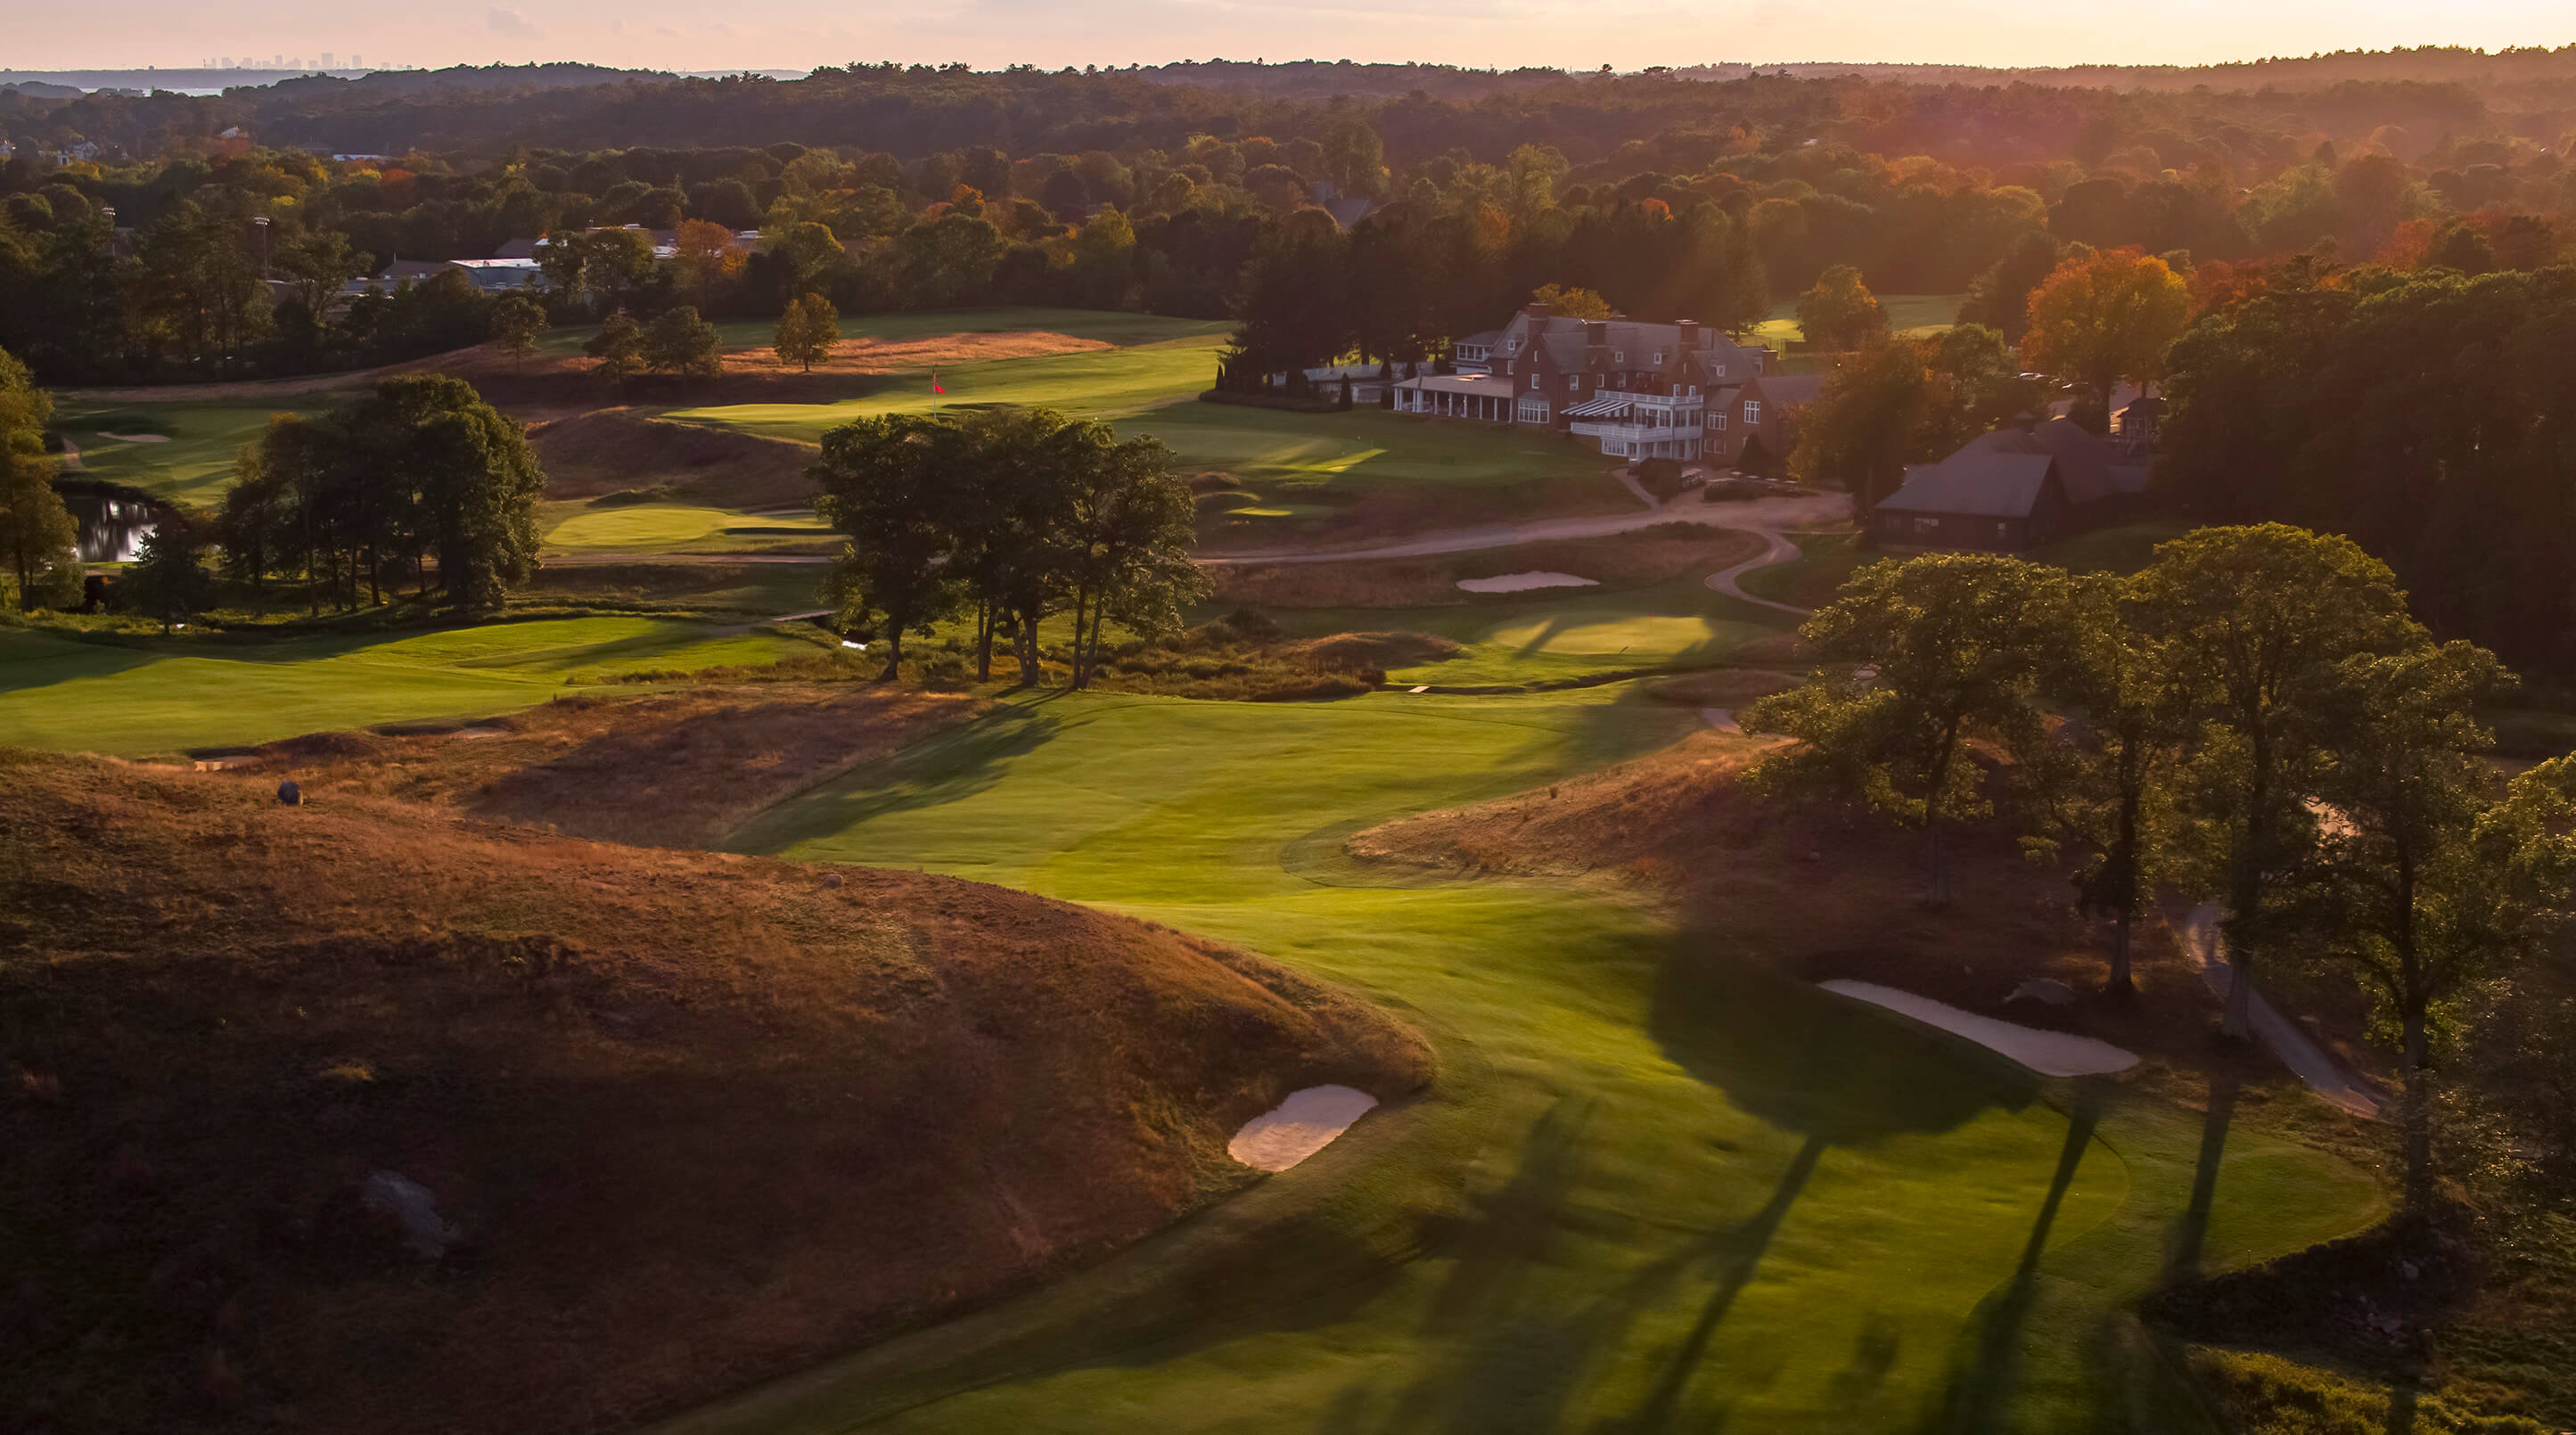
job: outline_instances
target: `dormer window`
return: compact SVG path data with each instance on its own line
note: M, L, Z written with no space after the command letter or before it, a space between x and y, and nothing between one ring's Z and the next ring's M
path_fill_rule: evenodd
M1517 337L1509 339L1507 347L1509 352L1516 353L1521 349L1523 340Z
M1615 363L1619 363L1624 364L1625 360L1624 350L1614 350L1613 358Z
M1715 377L1723 378L1727 372L1727 366L1722 363L1715 366L1713 372Z
M1665 356L1662 351L1654 351L1651 358L1651 363L1656 366L1661 366L1664 362Z

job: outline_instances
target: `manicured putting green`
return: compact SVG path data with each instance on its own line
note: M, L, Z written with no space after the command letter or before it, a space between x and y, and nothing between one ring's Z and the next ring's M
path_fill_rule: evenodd
M1722 929L1684 933L1650 908L1543 885L1419 879L1357 866L1339 853L1342 836L1378 819L1544 783L1673 740L1694 718L1580 695L1493 699L1383 695L1335 704L1246 706L1081 695L1023 701L774 810L731 839L738 850L947 871L1117 908L1245 945L1399 1003L1443 1044L1436 1096L1371 1116L1323 1154L1222 1209L1035 1296L672 1423L672 1435L840 1430L1121 1432L2078 1430L2160 1403L2171 1376L2118 1347L2119 1307L2162 1269L2184 1224L2203 1262L2228 1264L2354 1229L2379 1209L2368 1179L2327 1157L2247 1137L2228 1142L2194 1206L2198 1122L2106 1090L2072 1122L1999 1058L1770 974Z
M639 504L604 507L575 507L543 534L547 548L573 551L646 552L755 546L759 543L824 538L831 530L820 519L808 514L753 514L738 510L679 504Z
M634 671L770 662L811 648L764 632L721 634L693 621L634 618L578 618L506 623L428 633L314 637L261 645L190 638L128 646L86 642L30 631L0 631L0 744L137 754L255 743L308 732L399 721L484 715L530 706L578 678Z
M141 488L158 496L198 506L215 506L231 483L238 450L257 439L275 412L293 408L294 404L245 406L168 404L100 406L66 403L58 409L58 424L79 451L79 468L67 471L69 476L97 478ZM138 436L157 441L132 441Z

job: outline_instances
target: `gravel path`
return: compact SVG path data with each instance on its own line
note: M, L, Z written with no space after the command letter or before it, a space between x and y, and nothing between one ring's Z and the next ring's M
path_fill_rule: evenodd
M2275 1007L2258 990L2250 994L2249 1013L2256 1035L2312 1090L2332 1104L2360 1118L2378 1119L2383 1098ZM2183 936L2189 951L2199 962L2211 990L2224 1004L2232 982L2233 971L2223 956L2219 906L2213 902L2194 907L2185 920Z
M1785 533L1773 528L1747 528L1766 540L1766 550L1761 554L1708 576L1705 581L1709 588L1747 603L1803 617L1810 614L1812 610L1753 595L1742 588L1738 580L1746 573L1796 559L1802 550Z

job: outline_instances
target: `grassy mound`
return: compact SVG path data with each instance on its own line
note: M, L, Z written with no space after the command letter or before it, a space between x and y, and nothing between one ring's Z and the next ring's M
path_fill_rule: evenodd
M550 499L586 499L627 493L648 479L671 500L694 500L750 510L810 503L818 491L806 472L815 455L804 445L706 426L660 422L630 408L607 408L544 424L531 432L531 444L546 470Z
M517 715L403 734L321 733L264 745L234 775L268 784L290 775L316 794L387 797L448 807L477 817L541 827L567 835L639 846L704 846L775 802L982 711L986 704L967 698L899 690L783 687L773 690L694 690L639 697L575 696L542 704Z
M281 808L264 783L8 752L0 776L12 795L0 834L0 1229L12 1258L0 1305L0 1409L14 1429L605 1430L938 1316L1133 1240L1250 1176L1222 1155L1233 1128L1299 1086L1340 1080L1395 1098L1425 1079L1425 1050L1403 1026L1243 953L1134 921L947 877L602 846L462 820L424 806L323 791L315 803ZM388 1172L427 1189L450 1249L427 1260L368 1208Z

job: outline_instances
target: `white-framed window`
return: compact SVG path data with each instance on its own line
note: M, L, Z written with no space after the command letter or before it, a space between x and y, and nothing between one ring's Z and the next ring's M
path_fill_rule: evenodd
M1613 358L1615 363L1624 364L1625 360L1624 350L1614 350Z
M1926 515L1918 515L1913 521L1914 532L1918 536L1938 535L1941 525L1941 520L1938 516Z
M1521 349L1523 341L1518 337L1514 337L1508 340L1507 351L1516 354Z
M1549 416L1548 405L1542 400L1523 399L1518 404L1518 417L1521 422L1530 423L1546 423Z
M1663 364L1665 357L1663 351L1653 351L1650 361L1652 365L1659 366Z
M1707 427L1713 430L1723 431L1728 428L1728 417L1723 411L1711 411L1706 415Z
M1759 401L1746 401L1742 407L1742 413L1743 421L1749 426L1757 425L1760 420L1761 405Z
M1602 453L1607 456L1624 456L1628 450L1626 442L1621 440L1613 440L1605 439L1602 444Z
M1712 373L1716 377L1723 378L1727 372L1727 366L1722 363L1714 366Z
M1541 385L1541 375L1535 372L1530 375L1530 387L1534 390L1539 389Z
M1580 392L1582 388L1582 376L1578 374L1572 374L1567 377L1569 392Z

